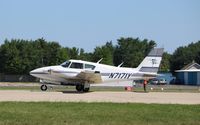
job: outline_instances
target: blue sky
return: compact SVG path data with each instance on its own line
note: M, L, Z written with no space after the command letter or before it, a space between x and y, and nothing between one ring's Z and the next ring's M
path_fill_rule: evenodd
M156 41L159 47L164 47L166 51L172 53L177 47L186 45L190 43L200 40L200 0L97 0L25 0L0 0L0 44L2 44L6 38L10 39L14 38L19 39L36 39L42 37L49 41L57 41L63 46L84 48L88 52L92 51L97 46L103 45L106 41L110 41L112 40L115 45L120 37L130 37L143 39L145 38Z

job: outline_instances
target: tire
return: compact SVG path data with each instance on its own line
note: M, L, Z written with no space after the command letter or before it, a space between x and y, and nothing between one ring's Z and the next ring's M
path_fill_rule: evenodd
M76 85L76 89L79 93L80 92L84 90L84 86L82 85Z
M84 88L83 92L84 90L84 92L88 92L90 88Z
M41 85L41 87L40 87L42 91L46 91L47 90L47 86L45 85Z
M79 92L88 92L90 88L88 87L89 88L84 88L84 85L76 85L76 90Z

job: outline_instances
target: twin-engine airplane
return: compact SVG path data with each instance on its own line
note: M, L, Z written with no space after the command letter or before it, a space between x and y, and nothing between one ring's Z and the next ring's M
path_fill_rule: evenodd
M76 90L79 91L85 92L89 91L90 85L91 84L104 83L109 84L109 82L115 82L131 80L139 80L143 79L147 80L153 78L154 78L159 74L157 74L162 58L164 48L153 48L148 55L141 63L137 68L129 68L121 67L121 65L117 66L119 67L102 64L99 63L101 60L96 63L86 61L78 60L70 60L65 62L60 65L56 66L51 66L39 68L31 71L30 75L34 76L40 79L41 84L42 82L41 88L42 92L47 90L47 84L63 85L67 85L76 86Z

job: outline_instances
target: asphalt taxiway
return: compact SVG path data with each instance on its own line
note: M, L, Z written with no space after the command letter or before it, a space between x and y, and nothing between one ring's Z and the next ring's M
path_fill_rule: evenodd
M34 102L47 101L52 102L104 102L125 103L149 103L170 104L200 104L200 93L185 93L165 92L151 92L147 93L139 92L102 92L100 91L96 92L80 93L73 91L52 92L40 92L25 90L0 90L0 102L7 101L13 101Z

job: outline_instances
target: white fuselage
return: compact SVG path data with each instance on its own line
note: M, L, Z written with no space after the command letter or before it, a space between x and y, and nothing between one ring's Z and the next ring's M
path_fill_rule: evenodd
M76 86L76 90L79 91L88 91L90 86L90 84L95 84L100 83L109 85L114 82L118 84L115 86L119 86L118 82L123 81L141 80L143 79L147 80L151 78L155 78L157 75L158 70L161 62L164 49L162 48L153 48L149 53L143 60L139 65L137 68L129 68L121 67L121 64L117 67L103 64L98 64L101 60L96 63L86 61L78 60L70 60L65 62L60 65L56 66L51 66L39 68L31 71L30 74L40 79L42 83L58 84L65 85L72 85ZM42 85L40 90L46 90L48 86Z
M79 83L77 76L79 74L82 72L97 72L100 74L102 82L124 81L130 80L141 79L143 78L143 75L138 73L138 70L135 68L130 68L118 67L107 65L96 63L89 62L85 61L77 60L70 60L71 63L76 62L83 64L83 66L81 69L75 68L70 68L70 64L68 67L64 67L61 65L55 66L51 66L39 68L34 70L30 72L31 75L41 79L49 83L59 83L57 84L64 83L75 83L78 81ZM85 68L85 64L91 65L95 67L94 69L90 69L86 67Z

